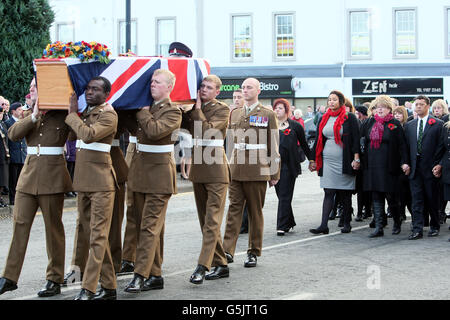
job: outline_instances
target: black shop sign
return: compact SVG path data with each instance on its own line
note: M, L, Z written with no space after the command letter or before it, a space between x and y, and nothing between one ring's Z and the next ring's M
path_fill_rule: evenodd
M443 95L443 78L411 78L409 79L353 79L353 96L359 96L363 95L366 96L386 94L387 95L397 95L395 96L404 95Z
M257 78L261 84L261 93L258 98L292 98L294 95L291 84L292 82L292 76L287 78ZM222 82L222 86L220 95L216 98L221 99L232 99L234 91L241 88L245 78L221 78Z

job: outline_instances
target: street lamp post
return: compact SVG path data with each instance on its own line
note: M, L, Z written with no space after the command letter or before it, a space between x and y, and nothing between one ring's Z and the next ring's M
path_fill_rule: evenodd
M130 49L131 51L131 0L126 0L126 51L127 53Z

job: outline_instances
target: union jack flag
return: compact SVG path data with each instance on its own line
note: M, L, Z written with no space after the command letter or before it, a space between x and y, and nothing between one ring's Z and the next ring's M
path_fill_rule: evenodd
M180 101L195 100L202 81L210 72L210 65L205 59L183 58L138 57L119 57L113 60L108 64L104 64L97 62L83 63L77 59L64 59L67 65L70 78L74 89L79 99L79 111L82 112L86 107L86 102L84 94L87 84L93 77L100 76L107 78L112 83L112 89L110 95L107 100L113 107L119 110L136 109L151 105L153 102L150 91L150 84L152 76L155 70L160 69L166 69L171 71L175 74L177 79L174 90L171 95L171 100L175 102Z

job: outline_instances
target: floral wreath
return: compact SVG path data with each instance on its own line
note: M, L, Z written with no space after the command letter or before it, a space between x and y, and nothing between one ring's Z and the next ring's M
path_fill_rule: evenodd
M86 42L82 41L74 43L72 42L65 43L58 41L47 45L46 49L43 52L42 59L50 59L73 58L77 58L84 62L85 61L93 60L101 62L106 64L110 63L109 57L111 53L109 49L106 45L95 42Z

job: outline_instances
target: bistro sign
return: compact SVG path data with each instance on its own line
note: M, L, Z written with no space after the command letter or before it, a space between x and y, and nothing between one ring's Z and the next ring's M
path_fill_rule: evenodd
M259 98L292 98L294 94L291 84L293 79L290 77L288 78L257 78L260 82L261 86L261 93ZM243 81L244 83L245 78L221 78L222 82L221 92L217 99L232 99L234 90L241 89Z
M353 96L366 95L378 95L382 94L393 95L419 95L423 94L428 95L443 95L443 78L411 78L407 79L353 79Z

